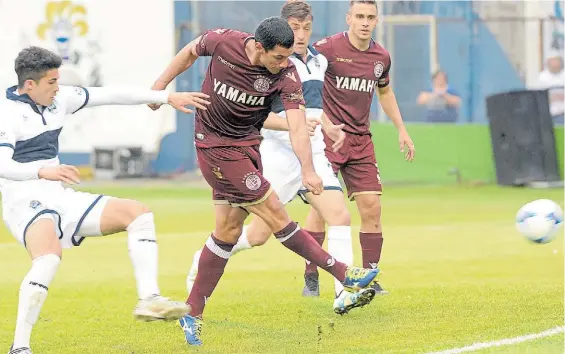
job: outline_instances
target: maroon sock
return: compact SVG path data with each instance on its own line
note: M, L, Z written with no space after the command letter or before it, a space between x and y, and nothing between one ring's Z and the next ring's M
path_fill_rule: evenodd
M308 233L313 237L320 246L322 246L325 239L325 231L323 232L316 232L308 231L304 230ZM306 260L305 274L316 273L318 273L316 264Z
M364 268L376 268L380 259L383 243L383 238L382 233L368 233L360 232L359 234L362 251L362 255L363 265Z
M276 238L286 247L307 260L330 273L341 282L343 282L345 278L345 274L347 267L344 263L338 262L321 247L316 240L305 231L299 228L299 226L294 222L292 222L281 230L275 233Z
M191 308L190 315L194 317L202 317L205 305L208 299L212 294L222 275L234 245L226 243L215 238L214 235L211 235L202 250L199 262L197 276L194 285L186 302Z

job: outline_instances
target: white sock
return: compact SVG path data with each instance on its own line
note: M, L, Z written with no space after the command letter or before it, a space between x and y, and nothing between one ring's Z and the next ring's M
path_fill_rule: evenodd
M14 348L30 347L30 338L33 327L39 317L39 313L48 293L48 288L57 270L60 263L60 258L56 255L52 254L48 254L32 260L32 267L23 280L20 287L18 311L13 347Z
M160 294L157 278L158 276L158 249L156 241L154 218L153 213L146 213L137 218L127 227L128 235L128 247L131 260L133 265L137 286L138 298L144 299L152 295Z
M247 237L248 226L244 225L242 231L242 233L239 238L237 243L232 250L231 254L232 256L239 252L245 250L250 249L254 246L251 246Z
M353 265L353 253L351 233L351 226L328 226L328 253L334 257L337 260L348 265ZM344 289L342 284L336 279L334 279L335 285L336 297Z

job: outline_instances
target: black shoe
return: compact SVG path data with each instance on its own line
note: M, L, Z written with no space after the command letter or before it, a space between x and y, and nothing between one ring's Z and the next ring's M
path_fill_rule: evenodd
M385 295L389 294L389 292L383 289L379 283L377 282L375 282L369 287L375 290L377 296L378 295Z
M308 297L317 297L320 295L319 288L319 275L316 271L316 273L306 273L304 276L305 281L305 285L303 290L302 295Z

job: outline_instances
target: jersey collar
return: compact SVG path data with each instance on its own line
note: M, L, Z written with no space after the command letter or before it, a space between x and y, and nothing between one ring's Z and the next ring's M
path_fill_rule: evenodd
M35 103L28 94L24 94L20 95L16 93L17 87L18 86L11 86L13 87L9 87L6 91L6 98L13 101L17 101L25 103L30 105L33 110L42 117L42 120L45 125L47 124L42 112L41 111L38 104ZM43 110L43 106L41 106L42 108Z
M18 101L23 102L29 104L33 106L36 106L35 102L34 102L28 94L24 94L20 95L16 93L17 87L18 86L11 86L13 87L9 87L6 91L6 98L14 101Z

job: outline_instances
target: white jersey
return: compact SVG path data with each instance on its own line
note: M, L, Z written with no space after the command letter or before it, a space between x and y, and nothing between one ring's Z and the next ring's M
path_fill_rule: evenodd
M58 139L68 115L76 112L85 107L88 102L89 95L86 89L78 87L66 87L62 86L50 107L43 108L35 104L27 94L19 95L15 86L6 90L6 100L0 101L0 147L13 149L12 160L32 170L38 171L41 167L59 165L58 152ZM52 188L61 185L61 182L51 181L41 179L19 180L10 180L0 177L0 189L4 202L12 200L31 188L36 189Z
M296 67L303 86L303 92L306 105L306 115L307 119L321 119L322 111L322 89L325 72L328 66L328 61L324 56L311 46L309 46L306 62L296 55L293 55L289 58ZM288 131L277 131L266 129L262 129L261 134L266 139L273 139L278 141L291 148L290 136ZM324 153L325 145L320 125L318 126L314 134L311 138L312 153ZM276 99L272 107L272 111L278 114L282 117L285 117L285 112L279 99Z
M72 114L85 107L116 104L125 105L156 103L167 103L169 94L164 91L141 90L118 88L89 88L61 86L52 104L48 107L39 106L26 94L19 95L16 87L9 88L6 92L6 100L0 101L0 191L2 195L2 215L6 224L16 239L25 246L26 229L39 219L52 219L56 227L56 232L63 247L79 246L85 236L96 236L101 234L100 219L108 197L75 191L69 188L64 188L61 182L39 179L39 168L59 165L58 150L58 139L68 115Z
M550 112L552 116L557 116L563 114L565 110L564 98L563 98L565 90L565 71L563 70L558 73L552 73L548 70L545 70L540 73L538 85L540 89L548 89L549 93Z

